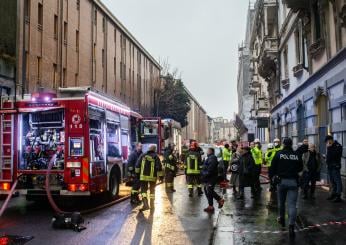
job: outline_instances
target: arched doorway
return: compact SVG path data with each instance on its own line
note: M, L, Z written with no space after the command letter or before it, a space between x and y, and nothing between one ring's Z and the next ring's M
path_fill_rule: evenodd
M320 95L317 99L316 103L317 115L317 124L319 136L318 139L319 149L320 153L325 154L326 148L324 144L324 140L328 132L327 132L329 121L328 101L328 97L325 95Z
M305 109L303 105L304 104L300 104L297 109L297 126L298 138L298 142L302 142L304 140L305 136Z

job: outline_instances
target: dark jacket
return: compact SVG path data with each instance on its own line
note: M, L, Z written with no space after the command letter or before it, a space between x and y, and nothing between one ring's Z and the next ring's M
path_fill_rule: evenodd
M309 162L311 154L311 152L309 151L305 153L304 153L302 158L303 164L303 170L304 172L308 172L312 170L310 169L309 168ZM321 166L321 157L320 153L316 152L315 153L316 169L313 170L316 172L320 172Z
M340 144L336 141L334 141L334 142L331 146L327 147L326 163L327 163L328 168L341 168L341 160L343 149L342 145Z
M218 182L218 163L219 165L217 158L213 153L212 155L208 155L204 163L202 171L202 179L204 183L208 183L215 184Z
M302 157L304 153L307 153L308 151L308 145L302 144L303 145L299 146L297 150L296 149L296 153L300 156L298 157Z
M230 169L232 173L239 173L239 168L241 155L239 154L241 153L235 152L232 155L231 161L231 165Z
M285 148L282 150L277 152L273 159L272 164L272 172L273 176L278 176L283 179L298 179L298 175L303 169L303 163L301 158L297 152L296 152L291 148Z
M163 176L162 167L161 161L160 160L156 152L149 151L145 154L142 154L138 160L136 164L136 174L139 174L140 178L140 181L151 182L155 182L157 181L157 177L159 177ZM152 163L154 166L154 168L152 168Z
M248 152L246 153L240 157L239 162L239 174L242 175L252 175L254 172L255 166L255 162L251 152Z
M128 171L130 172L134 172L135 170L136 164L139 158L142 154L142 151L138 152L137 150L134 150L130 155L128 159L127 166Z

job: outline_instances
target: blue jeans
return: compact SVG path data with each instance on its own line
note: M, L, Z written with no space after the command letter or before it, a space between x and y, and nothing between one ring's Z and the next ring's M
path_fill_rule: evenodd
M285 218L285 212L286 200L287 198L288 213L289 221L289 225L294 225L296 220L297 214L297 208L298 188L298 184L296 179L282 179L279 185L278 186L278 200L279 214L281 219L284 220Z
M342 182L341 178L340 169L336 168L328 168L328 171L329 179L332 185L332 195L341 195L342 191Z

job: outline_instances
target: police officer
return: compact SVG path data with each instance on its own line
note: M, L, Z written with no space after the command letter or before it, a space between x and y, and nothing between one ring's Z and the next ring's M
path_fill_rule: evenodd
M259 139L255 139L255 140L251 146L251 153L253 157L255 162L254 177L254 185L255 193L258 193L260 190L261 192L260 180L261 166L263 163L263 154L261 148L260 140Z
M177 167L177 160L175 156L174 155L173 150L171 146L170 146L165 150L164 157L164 162L165 178L165 182L166 192L174 192L176 191L174 188L174 179L176 175Z
M273 183L272 179L273 177L271 169L271 164L274 157L277 151L275 147L274 149L274 144L270 143L269 143L267 147L267 150L265 154L265 161L267 168L268 166L268 171L270 183L270 192L274 192L276 191L276 187Z
M292 141L290 138L286 138L283 142L284 146L283 150L277 152L275 156L272 161L272 172L274 176L275 182L278 182L278 191L279 211L279 215L278 222L281 224L282 228L285 228L285 211L286 199L287 201L288 210L289 226L289 234L291 238L295 237L294 227L297 215L298 182L299 174L303 169L303 164L299 154L294 151L292 147Z
M156 152L158 147L155 145L151 145L147 153L142 155L138 160L136 166L135 172L139 175L141 192L143 204L143 208L139 211L145 211L149 209L149 205L147 195L148 187L150 190L150 208L154 209L155 192L155 188L158 176L162 181L163 175L161 162Z
M132 182L131 199L131 203L134 204L138 204L140 203L139 194L140 184L139 175L135 173L135 170L136 164L139 158L142 154L142 144L137 142L135 150L131 153L128 159L127 167L128 173L129 178L131 179L133 183Z
M227 181L227 172L229 165L229 164L231 160L232 150L231 152L230 146L229 144L225 144L222 152L222 157L224 168L224 175L223 177L224 181Z
M185 165L186 177L188 186L189 196L189 197L193 197L193 192L194 186L197 186L198 194L200 197L203 193L202 191L201 176L202 162L200 149L199 149L196 141L192 141L190 147L189 151L186 158Z

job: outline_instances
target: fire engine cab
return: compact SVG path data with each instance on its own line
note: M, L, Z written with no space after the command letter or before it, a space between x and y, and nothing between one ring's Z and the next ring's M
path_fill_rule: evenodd
M59 97L52 93L35 93L21 100L16 101L2 98L2 108L0 112L0 194L8 193L14 181L18 178L17 192L26 195L28 199L45 194L45 181L48 165L53 164L50 179L50 186L53 195L66 196L89 196L94 194L106 192L111 199L115 199L119 191L119 185L123 178L123 164L126 162L131 144L130 139L134 139L136 126L130 125L139 122L141 115L132 111L129 107L112 97L106 95L88 87L59 88Z

